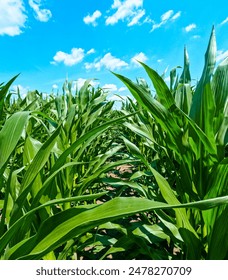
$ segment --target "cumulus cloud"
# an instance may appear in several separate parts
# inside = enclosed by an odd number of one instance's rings
[[[112,55],[111,53],[108,53],[104,55],[104,57],[99,60],[96,60],[92,63],[85,63],[85,68],[88,70],[93,69],[97,69],[95,70],[100,71],[102,67],[104,67],[112,71],[116,69],[120,69],[120,68],[128,66],[128,63],[120,59],[113,56]]]
[[[189,32],[196,28],[196,24],[193,23],[189,25],[184,28],[185,31],[188,32]]]
[[[84,49],[80,48],[72,48],[71,53],[69,54],[62,51],[58,51],[53,58],[52,64],[57,64],[62,62],[63,63],[67,66],[72,66],[79,63],[83,60],[84,56],[85,56]]]
[[[153,23],[153,25],[151,31],[152,32],[157,29],[166,24],[170,22],[173,22],[178,19],[181,15],[181,11],[176,12],[178,13],[175,13],[175,15],[173,10],[168,10],[168,11],[161,15],[161,21],[158,23]]]
[[[143,4],[143,0],[125,0],[122,2],[119,0],[114,0],[114,2],[111,7],[111,10],[116,10],[112,15],[107,17],[106,20],[106,25],[113,25],[119,22],[120,20],[125,21],[125,19],[128,23],[128,27],[133,25],[138,24],[139,20],[145,15],[145,10],[142,9]]]
[[[87,16],[83,18],[84,23],[89,25],[90,24],[94,26],[97,26],[97,24],[96,20],[100,17],[101,17],[102,13],[98,10],[97,10],[91,15],[87,15]]]
[[[13,36],[21,34],[24,27],[25,27],[25,23],[27,18],[25,11],[24,5],[22,0],[0,0],[0,35],[6,35]]]
[[[49,21],[52,16],[52,14],[50,10],[41,8],[42,2],[42,0],[29,0],[29,4],[30,6],[33,10],[35,14],[35,18],[40,21],[43,22],[45,22]]]
[[[132,63],[136,65],[140,65],[138,61],[143,62],[143,63],[147,61],[145,60],[149,60],[148,59],[144,53],[143,52],[139,52],[141,53],[136,54],[131,60]]]

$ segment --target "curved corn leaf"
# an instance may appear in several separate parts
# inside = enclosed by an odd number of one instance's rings
[[[158,95],[159,100],[162,104],[164,106],[168,109],[173,105],[175,104],[175,102],[171,92],[161,76],[157,75],[159,74],[151,68],[149,67],[145,64],[141,62],[139,63],[143,66],[151,80],[153,84],[156,91],[157,97]]]
[[[25,174],[22,182],[21,187],[20,193],[16,201],[15,202],[14,207],[12,211],[11,221],[11,225],[18,219],[21,214],[21,210],[22,208],[27,195],[30,191],[32,186],[32,183],[35,179],[47,161],[56,141],[57,136],[58,137],[61,127],[60,125],[55,131],[42,146],[36,154],[33,160]]]
[[[103,223],[138,213],[142,212],[162,209],[181,208],[194,208],[202,210],[206,210],[221,205],[228,204],[228,196],[217,198],[190,203],[174,205],[148,200],[149,199],[135,198],[119,197],[98,206],[94,205],[92,209],[74,208],[68,209],[45,220],[39,229],[38,233],[32,237],[18,244],[7,252],[7,257],[10,259],[39,259],[59,246],[68,240],[74,238]],[[7,237],[5,234],[0,240],[0,249],[2,249],[2,239]]]
[[[0,174],[1,174],[3,170],[1,170],[3,167],[7,162],[11,154],[15,148],[18,142],[21,137],[23,130],[28,119],[30,114],[30,112],[26,111],[22,111],[14,114],[8,119],[6,121],[1,131],[0,132]]]
[[[141,87],[138,85],[134,83],[129,79],[121,75],[114,73],[112,73],[116,76],[125,84],[134,97],[142,107],[143,107],[147,110],[152,113],[153,116],[156,120],[167,133],[168,131],[171,138],[171,142],[178,143],[173,148],[177,150],[178,153],[180,148],[181,149],[183,154],[185,149],[183,145],[182,144],[182,132],[172,115],[167,108],[164,107],[161,103],[156,100],[150,95]],[[165,82],[161,79],[163,84]],[[169,104],[172,102],[171,100]]]
[[[17,235],[21,228],[24,222],[30,217],[37,211],[46,207],[54,205],[63,204],[69,202],[74,202],[76,203],[80,201],[87,201],[96,199],[106,194],[108,192],[104,192],[96,194],[79,196],[67,198],[59,199],[55,199],[47,202],[37,207],[32,209],[26,213],[16,221],[0,239],[0,252],[2,252],[7,245],[11,240],[13,238]]]

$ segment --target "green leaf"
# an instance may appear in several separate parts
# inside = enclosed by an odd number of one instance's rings
[[[37,207],[32,209],[26,213],[21,217],[10,227],[0,239],[0,253],[2,253],[2,252],[9,242],[16,236],[20,233],[22,226],[25,222],[26,223],[28,218],[34,215],[35,212],[46,207],[54,205],[63,204],[69,202],[75,202],[93,200],[98,198],[108,193],[106,192],[101,192],[103,193],[98,193],[96,194],[79,196],[67,198],[59,199],[55,199],[42,204]],[[23,243],[24,241],[25,240],[21,241]]]
[[[30,112],[26,111],[21,111],[23,112],[18,112],[14,114],[8,119],[6,121],[1,131],[0,132],[0,171],[7,162],[8,161],[10,156],[14,150],[21,136],[26,123],[29,117]]]
[[[161,76],[159,76],[157,72],[145,64],[141,62],[139,63],[143,66],[151,80],[153,84],[156,91],[156,93],[162,105],[168,109],[173,105],[175,104],[175,102],[171,92]]]
[[[203,129],[204,119],[204,113],[206,113],[207,109],[208,108],[204,106],[203,99],[203,95],[205,86],[210,83],[212,74],[213,74],[214,69],[216,61],[216,44],[215,31],[213,26],[210,39],[208,46],[205,56],[205,63],[203,72],[200,80],[193,96],[192,104],[190,113],[190,117]]]
[[[4,104],[4,100],[10,87],[12,84],[16,79],[19,75],[19,74],[17,75],[11,79],[8,83],[3,86],[3,84],[0,85],[0,119],[2,119],[3,108]]]
[[[152,210],[176,208],[192,208],[192,207],[204,210],[224,204],[228,204],[228,196],[190,203],[174,205],[170,205],[163,203],[140,198],[135,198],[119,197],[98,206],[94,205],[92,209],[75,208],[71,208],[53,216],[44,221],[36,235],[16,245],[15,248],[11,248],[7,253],[8,259],[39,259],[59,246],[72,238],[75,238],[86,232],[100,224],[138,213]],[[0,240],[0,252],[2,247],[2,237]],[[5,234],[4,239],[8,238]],[[21,218],[20,223],[23,222]],[[39,209],[43,206],[41,205]]]
[[[21,210],[22,208],[27,195],[30,191],[32,186],[32,183],[35,179],[47,161],[56,141],[57,136],[58,137],[61,127],[60,125],[55,131],[42,146],[36,154],[33,160],[25,174],[22,182],[21,187],[20,193],[14,205],[14,207],[12,211],[11,224],[12,224],[18,219],[21,214]]]
[[[217,215],[216,219],[211,232],[208,247],[208,259],[213,260],[223,260],[227,259],[228,255],[228,237],[227,239],[228,227],[227,219],[228,213],[228,208],[227,206],[223,209],[222,213],[220,210],[220,215]]]
[[[81,88],[79,92],[79,102],[81,111],[83,112],[88,105],[89,98],[89,94],[88,89],[90,85],[91,81],[90,79],[88,80],[86,80],[84,84]]]
[[[184,66],[183,71],[180,77],[180,81],[179,82],[183,84],[189,84],[190,86],[191,80],[190,70],[189,67],[190,63],[189,62],[189,58],[186,46],[184,49]]]
[[[87,132],[75,141],[70,147],[66,149],[56,161],[55,164],[51,170],[51,174],[61,167],[65,162],[67,157],[72,153],[76,151],[80,148],[80,152],[81,152],[95,139],[112,125],[112,124],[121,122],[122,121],[128,117],[135,115],[137,113],[132,113],[134,114],[130,114],[127,116],[121,117],[104,123],[99,126],[92,129]]]
[[[168,132],[171,138],[171,142],[177,143],[176,144],[173,149],[180,149],[184,154],[184,148],[182,144],[182,132],[171,113],[162,104],[156,100],[144,90],[144,89],[127,78],[118,74],[113,73],[127,86],[127,87],[141,106],[142,106],[147,110],[149,110],[155,119],[161,126],[164,130],[166,132]],[[172,100],[168,101],[169,106],[172,102]]]

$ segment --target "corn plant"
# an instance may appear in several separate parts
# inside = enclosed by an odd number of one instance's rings
[[[6,94],[13,79],[2,88],[3,101],[7,98],[7,102],[2,102],[2,111],[5,115],[0,133],[0,147],[1,155],[0,159],[1,199],[0,207],[2,211],[0,226],[0,236],[7,236],[7,243],[2,243],[2,251],[13,246],[36,233],[43,221],[62,210],[70,209],[73,204],[77,205],[82,199],[87,203],[95,202],[97,198],[106,194],[105,189],[100,187],[97,181],[101,175],[122,162],[106,163],[107,159],[117,152],[121,147],[114,145],[107,131],[115,123],[121,122],[123,118],[108,121],[106,114],[113,104],[105,101],[106,96],[99,88],[97,92],[90,91],[88,81],[76,96],[72,96],[70,91],[60,96],[55,97],[51,96],[46,100],[37,92],[30,92],[23,101],[20,97],[13,101],[15,111],[10,114],[9,109],[9,99]],[[27,216],[27,213],[36,209],[48,202],[59,198],[63,203],[54,203],[52,207],[45,207],[33,214]],[[23,223],[18,223],[22,218],[26,218]],[[16,224],[21,226],[12,231]]]
[[[162,149],[164,157],[159,151],[158,156],[148,156],[126,137],[125,142],[130,152],[143,162],[147,170],[151,172],[156,180],[159,191],[153,200],[182,204],[198,201],[203,201],[208,198],[227,197],[227,180],[228,169],[226,153],[228,136],[227,131],[227,94],[228,90],[227,83],[228,59],[223,60],[214,73],[216,58],[216,47],[215,32],[213,28],[205,58],[205,64],[202,76],[195,88],[191,86],[191,80],[189,68],[189,61],[186,48],[185,52],[185,60],[183,72],[179,80],[176,76],[175,71],[171,71],[170,89],[158,73],[146,65],[141,63],[153,83],[156,93],[155,97],[144,87],[118,74],[115,74],[128,88],[140,106],[146,110],[145,116],[151,115],[153,124],[148,126],[148,121],[139,123],[126,121],[125,126],[133,132],[142,137],[144,143],[146,138],[151,144],[151,149],[156,151],[159,144]],[[228,207],[224,205],[215,209],[202,212],[194,209],[175,211],[175,215],[169,212],[157,212],[158,217],[167,228],[173,223],[179,231],[172,231],[173,240],[183,251],[183,258],[198,259],[204,258],[213,259],[223,259],[228,257],[228,250],[227,235],[228,229],[226,219]],[[165,168],[165,178],[159,172],[158,164]]]
[[[191,259],[227,259],[227,224],[224,222],[227,214],[227,161],[225,149],[227,142],[227,60],[220,64],[212,77],[215,60],[215,36],[213,30],[206,56],[205,68],[201,79],[195,89],[191,86],[188,57],[185,50],[185,63],[183,73],[178,80],[175,69],[171,72],[170,89],[155,71],[142,63],[153,83],[156,93],[155,98],[146,83],[141,80],[135,83],[124,77],[116,74],[126,85],[132,93],[136,101],[129,100],[121,112],[112,111],[113,102],[108,102],[106,93],[100,88],[94,89],[87,80],[82,88],[73,92],[72,84],[66,80],[63,86],[63,94],[53,95],[45,95],[37,91],[29,92],[23,99],[19,90],[15,93],[8,90],[16,77],[0,87],[0,259],[85,259],[128,258],[171,259],[176,258]],[[124,164],[131,164],[132,172],[127,178],[111,178],[109,172]],[[174,256],[174,249],[179,250],[178,256]]]

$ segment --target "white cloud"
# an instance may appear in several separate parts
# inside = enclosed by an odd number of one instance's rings
[[[120,92],[126,91],[128,89],[125,87],[121,87],[117,90]]]
[[[62,62],[67,66],[72,66],[76,64],[77,64],[83,60],[84,56],[85,56],[84,51],[82,48],[72,48],[71,52],[70,54],[60,51],[59,50],[53,58],[54,61],[50,62],[53,64],[61,63]]]
[[[192,23],[194,24],[191,24],[185,27],[184,30],[187,32],[189,32],[196,28],[196,24]]]
[[[128,26],[131,26],[138,23],[140,19],[144,16],[145,12],[145,11],[140,8],[143,6],[143,0],[125,0],[122,2],[118,0],[114,0],[114,2],[111,6],[112,10],[117,10],[112,15],[107,17],[106,20],[106,25],[113,25],[117,23],[121,20],[123,21],[126,20],[128,21]]]
[[[52,87],[52,89],[58,89],[58,85],[57,84],[53,84]]]
[[[175,20],[179,18],[181,15],[181,11],[177,12],[171,19],[171,20]]]
[[[174,21],[178,19],[181,15],[181,11],[180,11],[175,14],[173,10],[168,10],[168,11],[161,15],[161,21],[158,23],[153,23],[152,29],[151,32],[152,32],[156,29],[157,29],[171,21],[173,22]]]
[[[218,50],[217,53],[216,61],[218,62],[222,61],[228,57],[228,51],[225,51],[225,52],[221,50]]]
[[[32,9],[34,10],[35,16],[36,19],[42,22],[46,22],[50,20],[49,19],[53,16],[52,15],[51,11],[47,9],[43,9],[41,8],[42,2],[42,0],[29,0],[29,4]]]
[[[224,25],[224,24],[228,23],[228,17],[220,23],[220,25]]]
[[[138,60],[139,61],[144,63],[147,59],[148,61],[148,59],[144,53],[142,52],[141,52],[137,54],[131,59],[131,62],[137,65],[139,65],[139,64]]]
[[[25,11],[24,5],[22,0],[0,0],[0,35],[6,35],[13,36],[18,35],[22,33],[22,29],[25,27],[25,23],[27,18]]]
[[[117,91],[117,86],[114,84],[106,84],[103,86],[102,87],[103,90],[113,91]]]
[[[88,51],[87,52],[88,55],[91,54],[95,53],[95,49],[93,48]]]
[[[128,26],[132,26],[139,23],[139,21],[145,14],[145,10],[140,10],[132,19],[128,24]]]
[[[144,19],[143,23],[154,23],[152,24],[156,23],[148,16]]]
[[[96,20],[100,17],[101,17],[102,13],[98,10],[96,10],[92,15],[91,17],[91,15],[87,15],[87,16],[83,18],[84,23],[87,24],[92,24],[93,26],[97,26],[97,24]]]
[[[157,23],[153,24],[151,32],[152,32],[157,29],[159,28],[164,24],[166,23],[164,22],[159,22],[161,23]]]
[[[124,61],[120,59],[113,56],[112,55],[111,53],[108,53],[104,55],[104,57],[99,60],[96,60],[92,63],[85,63],[85,68],[88,70],[95,68],[98,71],[100,71],[101,68],[104,67],[112,71],[119,68],[128,66],[128,64]]]
[[[168,18],[169,20],[172,15],[173,15],[174,11],[172,10],[170,10],[168,11],[161,16],[161,21],[163,22],[168,20]]]

